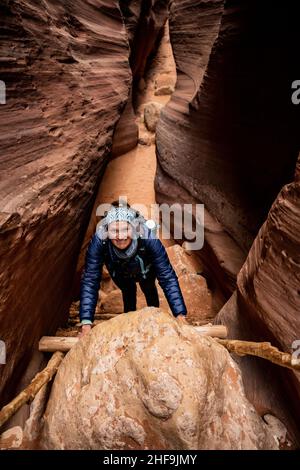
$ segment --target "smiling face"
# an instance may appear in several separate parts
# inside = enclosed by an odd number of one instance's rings
[[[108,237],[117,248],[122,249],[126,249],[130,244],[132,240],[133,234],[132,228],[131,224],[125,221],[117,221],[111,222],[108,226]]]

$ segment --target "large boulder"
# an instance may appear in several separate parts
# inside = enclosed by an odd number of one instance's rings
[[[239,371],[226,349],[211,338],[201,336],[192,326],[179,324],[169,313],[153,307],[147,307],[139,311],[124,314],[98,325],[67,354],[57,373],[44,417],[45,422],[40,442],[42,448],[49,449],[276,449],[278,445],[272,433],[245,397]]]

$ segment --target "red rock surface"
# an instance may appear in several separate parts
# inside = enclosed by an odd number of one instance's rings
[[[230,337],[242,339],[261,341],[269,340],[281,350],[288,352],[293,352],[292,346],[293,342],[300,339],[300,319],[299,315],[300,305],[300,255],[299,251],[300,237],[300,185],[299,156],[294,182],[284,186],[273,204],[266,220],[262,226],[251,248],[248,256],[238,276],[238,291],[223,308],[214,321],[228,325]],[[291,371],[278,368],[255,358],[243,358],[238,360],[243,372],[243,378],[247,396],[261,414],[270,412],[281,419],[286,425],[294,438],[300,440],[299,424],[300,375]]]
[[[262,322],[273,335],[276,341],[283,350],[290,352],[293,341],[300,339],[300,252],[299,248],[300,240],[300,172],[298,166],[294,182],[284,186],[272,206],[266,221],[262,226],[251,248],[247,259],[238,276],[238,289],[241,296],[255,314],[255,318]]]
[[[280,188],[292,179],[299,146],[297,135],[298,118],[295,107],[291,101],[290,85],[298,73],[295,59],[299,30],[296,20],[298,7],[282,7],[268,0],[264,2],[246,0],[231,2],[224,0],[207,1],[173,0],[170,10],[170,34],[177,70],[177,84],[171,100],[162,112],[157,128],[157,154],[159,163],[156,178],[156,185],[159,201],[170,200],[169,180],[173,181],[179,195],[174,202],[180,201],[180,193],[186,191],[190,198],[205,204],[207,211],[225,228],[224,243],[219,232],[217,246],[207,238],[207,250],[203,250],[203,256],[208,266],[213,258],[219,258],[215,251],[223,246],[223,267],[231,263],[232,256],[244,259],[256,234]],[[231,279],[226,280],[227,267],[223,273],[223,282],[228,285]],[[226,244],[230,236],[231,248],[227,251]],[[237,263],[234,278],[242,265]],[[224,290],[227,297],[229,293],[226,285]],[[278,34],[283,27],[286,34]]]
[[[131,81],[128,41],[117,0],[89,2],[79,0],[71,2],[59,1],[44,4],[33,1],[3,1],[1,7],[1,79],[7,83],[7,104],[0,107],[1,132],[0,137],[1,158],[0,209],[0,279],[1,289],[0,338],[7,343],[7,364],[1,367],[0,389],[2,403],[14,394],[14,387],[30,358],[33,347],[42,335],[53,333],[66,316],[70,302],[70,290],[77,257],[103,166],[109,154],[114,127],[126,102]]]
[[[113,140],[112,154],[113,158],[131,150],[136,147],[138,140],[138,127],[135,121],[134,100],[135,102],[135,91],[140,78],[144,75],[147,63],[157,50],[157,46],[164,30],[164,26],[168,17],[168,8],[169,0],[120,0],[120,6],[123,15],[128,37],[130,48],[130,63],[132,71],[133,83],[133,93],[131,93],[125,109],[116,127]]]
[[[168,10],[169,0],[120,0],[120,5],[128,34],[128,38],[131,51],[130,60],[133,76],[138,82],[140,78],[144,76],[145,71],[149,57],[154,55],[156,51],[164,31],[164,26],[168,17]]]

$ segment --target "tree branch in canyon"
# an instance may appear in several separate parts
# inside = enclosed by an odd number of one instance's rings
[[[299,371],[300,369],[300,359],[294,358],[292,354],[280,351],[276,347],[272,346],[270,342],[253,342],[247,341],[235,340],[219,339],[215,339],[226,348],[229,352],[234,353],[240,356],[249,355],[260,357],[280,366]]]
[[[43,385],[49,382],[56,373],[61,362],[64,356],[63,352],[55,352],[52,356],[47,365],[41,372],[37,373],[29,385],[21,392],[8,404],[3,407],[0,412],[0,427],[12,417],[21,406],[34,398]]]

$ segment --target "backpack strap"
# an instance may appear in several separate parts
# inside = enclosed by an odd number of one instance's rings
[[[136,257],[138,260],[139,261],[142,275],[143,278],[146,279],[148,273],[151,267],[151,263],[149,263],[145,268],[145,264],[143,259],[137,254]]]
[[[142,275],[142,276],[145,280],[147,276],[147,274],[152,266],[151,262],[147,260],[147,253],[146,248],[144,244],[143,238],[139,237],[138,240],[138,248],[136,256],[139,262]],[[144,253],[146,260],[146,262],[140,254],[143,255]]]

